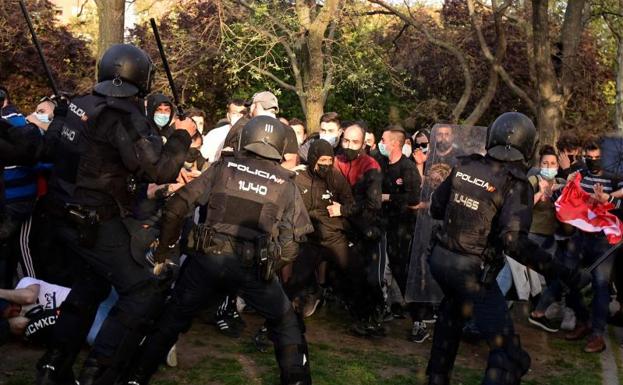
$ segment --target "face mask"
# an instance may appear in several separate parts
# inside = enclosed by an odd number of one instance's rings
[[[602,170],[601,159],[585,159],[586,165],[588,169],[592,174],[596,174],[600,172]]]
[[[386,146],[383,144],[385,143],[380,142],[378,145],[378,147],[380,154],[386,157],[389,157],[389,151],[388,153]]]
[[[359,150],[356,150],[348,148],[349,149],[343,149],[343,151],[344,155],[349,162],[350,162],[356,159],[359,155]]]
[[[568,156],[570,163],[574,163],[575,161],[575,155],[568,155]]]
[[[544,179],[549,181],[554,179],[558,172],[558,169],[556,168],[541,168],[540,170],[540,174]]]
[[[40,121],[43,123],[50,123],[50,120],[48,114],[42,113],[35,113],[35,117]]]
[[[170,119],[170,115],[169,114],[155,113],[154,116],[154,121],[158,127],[162,128],[167,125]]]
[[[328,142],[334,147],[336,147],[337,143],[337,137],[329,134],[321,134],[320,133],[319,138]]]
[[[410,157],[412,154],[412,146],[407,144],[404,144],[402,148],[402,152],[405,157]]]
[[[315,174],[319,176],[320,178],[325,179],[329,174],[333,166],[331,165],[324,165],[318,164],[317,166],[317,170],[315,170]]]

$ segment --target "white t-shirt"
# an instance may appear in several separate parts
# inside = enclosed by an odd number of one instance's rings
[[[40,304],[45,310],[59,308],[63,300],[64,302],[71,290],[70,288],[48,283],[38,279],[28,277],[24,277],[17,284],[16,289],[22,289],[35,284],[40,285],[39,293],[36,304],[28,305],[22,307],[22,315]]]
[[[202,156],[206,159],[211,163],[217,161],[220,157],[221,152],[226,138],[232,126],[228,124],[220,127],[215,128],[210,131],[205,135],[203,140],[203,144],[200,150]]]

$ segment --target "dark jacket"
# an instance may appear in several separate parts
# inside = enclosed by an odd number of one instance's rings
[[[296,175],[295,182],[298,187],[314,227],[314,233],[309,235],[310,241],[322,244],[330,243],[336,237],[343,237],[345,229],[344,217],[330,217],[326,208],[334,202],[340,203],[343,206],[352,206],[354,202],[350,187],[340,172],[335,169],[331,169],[330,175],[325,179],[321,178],[308,168]]]
[[[341,209],[342,215],[349,220],[350,224],[361,233],[367,233],[371,227],[377,226],[379,221],[381,212],[382,188],[382,176],[380,167],[377,161],[365,154],[361,154],[358,158],[350,162],[342,155],[336,155],[335,166],[342,174],[346,179],[351,188],[352,194],[354,199],[353,203],[344,205]]]

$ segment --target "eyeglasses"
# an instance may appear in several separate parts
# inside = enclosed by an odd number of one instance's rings
[[[413,146],[414,149],[419,149],[417,148],[424,150],[428,149],[429,143],[427,142],[425,143],[414,143]]]

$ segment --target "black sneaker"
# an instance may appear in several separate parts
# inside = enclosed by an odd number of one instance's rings
[[[235,327],[234,324],[230,318],[225,316],[217,316],[215,319],[215,324],[219,332],[224,335],[233,338],[239,338],[241,333],[239,328]]]
[[[242,333],[246,326],[246,323],[236,309],[235,308],[232,310],[227,312],[227,318],[231,321],[230,323],[230,327],[232,327],[237,330],[238,333]]]
[[[269,350],[270,342],[268,338],[268,331],[266,327],[262,326],[258,331],[253,338],[253,341],[256,348],[259,352],[265,353]]]
[[[538,317],[533,317],[531,314],[528,319],[529,323],[538,327],[545,331],[552,333],[555,333],[559,331],[560,327],[560,325],[555,323],[548,319],[544,316]]]
[[[412,343],[413,342],[420,344],[424,342],[429,338],[430,338],[430,334],[425,323],[416,321],[413,324],[412,330],[409,339]]]
[[[359,321],[355,323],[350,327],[350,331],[355,335],[361,337],[383,337],[386,335],[385,330],[381,323],[373,322],[367,320],[363,321]]]

